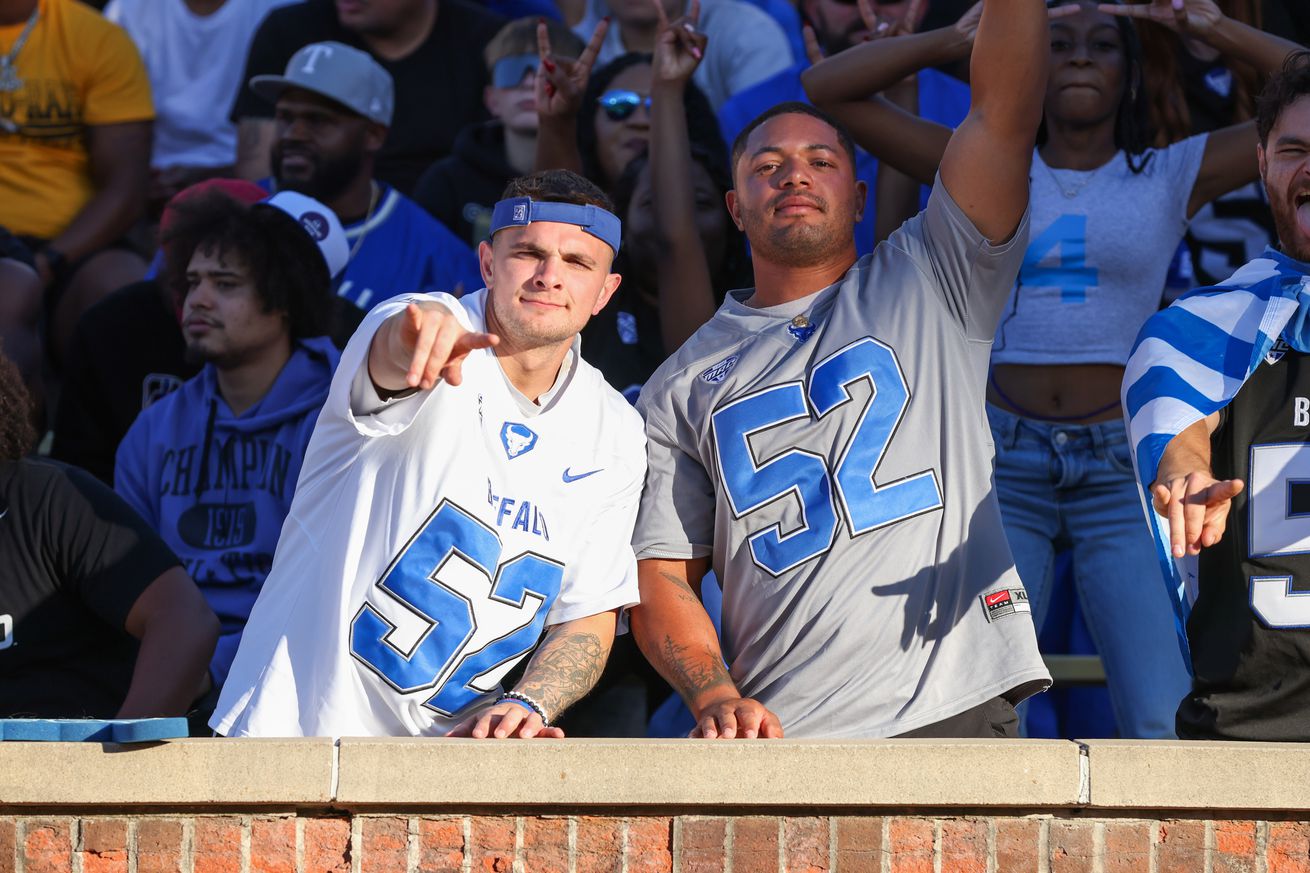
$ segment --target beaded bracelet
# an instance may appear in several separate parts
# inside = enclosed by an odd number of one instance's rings
[[[527,695],[514,691],[503,692],[496,702],[511,702],[527,708],[536,713],[541,719],[544,727],[550,727],[549,719],[543,707],[533,699]]]

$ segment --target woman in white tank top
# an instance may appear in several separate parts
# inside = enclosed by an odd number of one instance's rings
[[[1253,124],[1247,123],[1152,150],[1137,36],[1131,18],[1150,18],[1263,70],[1276,69],[1297,46],[1226,18],[1211,0],[1186,0],[1184,12],[1175,13],[1169,0],[1136,6],[1104,6],[1075,1],[1052,8],[1050,71],[1042,126],[1030,176],[1030,238],[1027,256],[993,344],[987,413],[997,453],[997,490],[1019,573],[1030,593],[1039,630],[1049,604],[1055,554],[1070,547],[1080,602],[1105,666],[1121,736],[1172,737],[1175,711],[1190,682],[1175,636],[1168,594],[1159,582],[1155,554],[1143,520],[1119,403],[1123,366],[1141,323],[1160,305],[1166,274],[1190,217],[1202,204],[1258,177]],[[810,99],[849,125],[856,141],[875,156],[923,183],[932,182],[951,131],[904,112],[876,94],[920,70],[969,56],[977,7],[951,28],[866,43],[818,64],[803,76]]]

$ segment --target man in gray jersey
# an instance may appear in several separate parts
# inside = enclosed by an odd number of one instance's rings
[[[1043,0],[988,0],[972,51],[973,106],[951,138],[928,207],[858,263],[852,230],[863,209],[865,186],[853,177],[853,145],[821,112],[800,104],[782,104],[755,120],[734,144],[734,186],[727,205],[751,243],[757,287],[729,295],[721,309],[650,379],[638,405],[648,424],[649,470],[635,536],[642,602],[630,615],[642,651],[684,697],[698,722],[691,736],[720,737],[962,736],[1012,736],[1017,726],[1012,705],[1050,683],[1037,649],[1027,598],[1013,566],[991,484],[992,449],[984,413],[984,388],[992,336],[1023,257],[1027,235],[1028,173],[1045,80],[1047,16]],[[724,589],[722,649],[697,594],[710,563]]]

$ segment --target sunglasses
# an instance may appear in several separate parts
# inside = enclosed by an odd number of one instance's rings
[[[646,112],[650,112],[652,101],[650,96],[643,96],[631,90],[617,89],[605,92],[599,99],[599,104],[608,118],[614,121],[622,121],[631,116],[639,107],[644,105]]]
[[[492,85],[500,89],[513,88],[518,86],[522,83],[529,72],[536,74],[540,62],[537,54],[524,54],[504,57],[494,64],[491,71]]]

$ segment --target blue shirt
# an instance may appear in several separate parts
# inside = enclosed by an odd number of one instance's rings
[[[809,102],[801,83],[801,73],[810,66],[808,62],[801,62],[762,82],[731,97],[719,110],[719,123],[725,140],[730,146],[740,132],[757,116],[777,104],[790,101]],[[933,69],[927,69],[919,73],[919,116],[952,128],[957,127],[968,114],[971,94],[969,86],[950,76]],[[875,240],[875,205],[873,196],[878,164],[877,160],[862,149],[857,149],[856,177],[869,185],[869,198],[862,221],[856,226],[855,235],[858,252],[863,255],[873,251]],[[929,187],[923,186],[921,205],[926,206]]]
[[[352,254],[345,271],[333,281],[337,293],[366,311],[381,301],[402,293],[443,291],[453,293],[460,284],[466,292],[483,287],[477,256],[467,244],[413,201],[379,180],[378,202],[366,219],[345,226],[346,238]],[[276,191],[275,181],[270,178],[259,181],[269,191]]]

